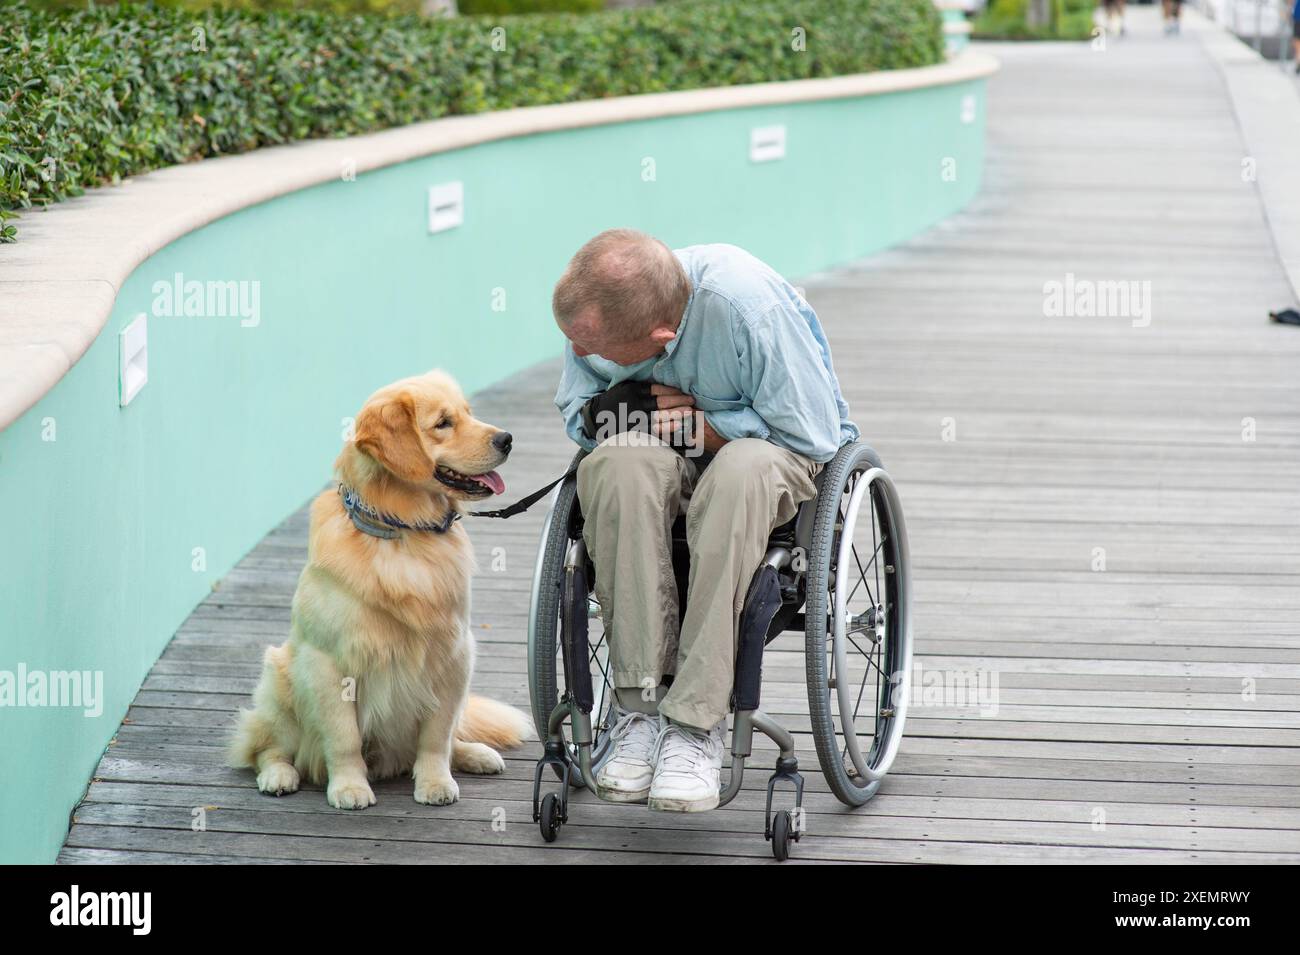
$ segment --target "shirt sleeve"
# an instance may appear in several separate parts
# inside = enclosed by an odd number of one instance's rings
[[[733,440],[750,437],[767,440],[772,433],[761,417],[751,408],[741,408],[709,411],[704,413],[709,424],[720,436],[728,440]]]
[[[566,340],[565,349],[564,367],[555,399],[555,403],[563,417],[566,431],[572,440],[590,452],[596,444],[582,432],[581,410],[591,398],[607,390],[610,383],[598,375],[574,354],[571,343]]]
[[[781,305],[751,319],[738,321],[733,326],[743,393],[749,398],[751,407],[705,414],[711,426],[724,438],[755,437],[773,441],[822,464],[833,459],[840,445],[841,421],[833,384],[824,364],[820,347],[804,316]]]

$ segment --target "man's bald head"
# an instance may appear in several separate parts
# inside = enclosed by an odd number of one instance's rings
[[[588,340],[600,340],[616,346],[649,340],[657,328],[675,329],[691,295],[691,283],[679,260],[663,242],[633,229],[611,229],[592,238],[575,254],[554,289],[552,307],[559,326],[572,339],[575,333]]]

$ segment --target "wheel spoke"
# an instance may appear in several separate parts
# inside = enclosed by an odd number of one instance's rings
[[[871,558],[865,566],[870,567],[874,564],[886,540],[883,536],[877,545],[875,545]],[[859,572],[865,574],[865,569],[859,561]],[[854,552],[855,560],[857,560],[857,553],[855,547]],[[879,582],[877,578],[877,584],[879,588]]]
[[[872,736],[872,747],[868,754],[868,762],[874,762],[871,755],[875,749],[880,737],[883,707],[881,699],[884,687],[889,686],[889,680],[880,664],[880,652],[877,648],[876,658],[869,661],[870,665],[865,669],[853,710],[854,725],[852,729],[856,735],[858,718],[867,680],[874,668],[876,673],[875,690],[875,711],[873,715]],[[847,758],[847,743],[842,756]],[[843,728],[847,734],[849,728]]]
[[[855,544],[850,546],[859,574],[859,582],[855,585],[846,600],[846,604],[850,601],[860,585],[866,586],[868,596],[873,606],[878,602],[875,595],[880,593],[880,589],[877,566],[877,586],[875,594],[871,591],[870,585],[867,581],[867,575],[858,555]],[[871,557],[866,566],[870,567],[877,562],[877,558],[884,543],[883,539],[875,547]]]
[[[856,546],[851,545],[850,549],[859,571],[858,575],[858,579],[846,599],[846,606],[850,602],[860,586],[866,586],[868,598],[874,606],[875,600],[874,596],[871,592],[870,585],[867,581],[867,577],[862,567],[861,562],[857,555]]]
[[[865,691],[867,680],[871,674],[872,666],[864,668],[863,675],[853,709],[853,725],[849,727],[841,727],[842,732],[846,739],[845,745],[841,755],[842,759],[848,759],[848,751],[847,736],[849,732],[857,733],[857,721],[859,717],[861,704]],[[876,680],[876,695],[879,696],[880,678],[881,672],[878,664],[875,668],[878,674]],[[878,722],[878,707],[877,710],[877,717],[873,722],[872,734],[874,739]]]
[[[876,592],[881,593],[879,573],[879,564],[876,559],[880,550],[884,543],[883,535],[881,535],[879,543],[876,543],[877,536],[876,498],[874,486],[871,490],[870,508],[872,524],[873,552],[872,563],[876,565],[874,569],[877,587]]]
[[[603,665],[598,654],[601,648],[606,645],[605,633],[602,633],[601,637],[595,646],[591,648],[591,653],[589,661],[589,667],[594,663],[602,678],[602,690],[609,691],[612,687],[612,682],[607,650],[606,661]],[[601,710],[596,715],[596,724],[597,728],[603,722],[605,713],[608,709],[609,697],[611,695],[607,692],[603,694]]]
[[[862,656],[866,659],[868,670],[873,666],[883,675],[883,671],[873,658],[875,651],[864,651],[857,642],[846,634],[846,638]]]
[[[604,645],[605,639],[603,634],[595,646],[589,645],[590,654],[589,665],[594,662],[600,668],[599,656],[598,656],[600,648]]]
[[[856,730],[856,721],[859,715],[860,707],[861,702],[867,680],[871,673],[871,667],[866,667],[863,672],[863,677],[859,688],[859,692],[855,702],[853,713],[855,732]]]

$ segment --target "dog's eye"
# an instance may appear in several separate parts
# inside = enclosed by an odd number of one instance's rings
[[[440,419],[435,426],[436,429],[442,429],[449,428],[453,425],[451,419],[445,418]]]

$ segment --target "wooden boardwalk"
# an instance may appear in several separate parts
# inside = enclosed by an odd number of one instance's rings
[[[904,497],[914,553],[917,655],[924,672],[985,671],[998,677],[997,714],[953,706],[915,705],[895,770],[876,799],[855,812],[840,807],[822,781],[808,734],[801,644],[784,637],[767,657],[764,704],[799,732],[810,829],[791,861],[952,862],[1300,862],[1300,330],[1267,325],[1264,311],[1291,300],[1254,190],[1240,181],[1242,145],[1222,83],[1191,35],[1165,41],[1145,9],[1136,10],[1131,37],[1100,55],[1086,46],[1003,46],[1004,70],[991,85],[987,185],[975,206],[901,249],[803,281],[828,330],[854,416],[894,473]],[[690,818],[602,804],[581,793],[558,843],[544,847],[528,814],[534,744],[510,757],[504,778],[461,777],[462,801],[446,809],[415,805],[408,780],[377,785],[378,805],[360,814],[331,811],[318,788],[277,800],[256,793],[251,775],[221,766],[222,736],[256,681],[261,646],[285,637],[294,582],[304,558],[306,516],[300,511],[269,535],[187,621],[150,674],[76,815],[61,862],[770,862],[761,833],[765,758],[755,757],[745,792],[728,808]],[[475,582],[476,689],[527,708],[524,637],[527,596],[541,513],[471,525],[482,569]],[[552,362],[478,396],[477,411],[517,435],[505,478],[519,492],[560,471],[570,453],[549,403],[558,368]],[[1075,280],[1150,282],[1152,319],[1044,316],[1044,283]]]

